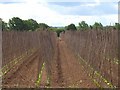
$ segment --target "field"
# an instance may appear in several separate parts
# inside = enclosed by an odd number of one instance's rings
[[[2,78],[2,87],[5,88],[64,88],[99,88],[117,88],[118,86],[118,66],[119,62],[118,57],[118,30],[88,30],[84,31],[65,31],[67,32],[61,34],[61,37],[57,37],[56,33],[51,31],[17,32],[13,31],[9,32],[2,32],[2,43],[3,47],[2,50],[3,54],[2,64],[2,68],[0,68],[0,78]]]

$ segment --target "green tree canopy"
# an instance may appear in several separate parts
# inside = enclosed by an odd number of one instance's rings
[[[77,30],[76,26],[73,24],[71,24],[67,26],[67,30],[73,30],[71,31]]]
[[[2,31],[4,31],[8,30],[8,27],[6,22],[2,21]]]
[[[9,19],[8,25],[9,23],[9,28],[15,30],[20,31],[24,30],[24,24],[23,20],[18,17],[14,17],[11,19]]]
[[[46,24],[44,23],[39,23],[39,28],[43,29],[44,30],[50,27]]]
[[[116,29],[120,30],[120,23],[115,23],[115,27],[114,25],[115,29]]]
[[[65,29],[60,28],[59,27],[56,31],[58,37],[60,37],[60,33],[65,31],[63,30]]]
[[[81,30],[85,30],[89,29],[89,28],[88,24],[84,21],[81,21],[79,24],[79,29]]]
[[[32,31],[36,30],[39,26],[37,22],[38,21],[36,21],[32,19],[27,19],[29,20],[24,20],[24,28],[27,30],[32,30]]]
[[[101,23],[95,22],[93,26],[94,29],[103,29],[103,25]]]

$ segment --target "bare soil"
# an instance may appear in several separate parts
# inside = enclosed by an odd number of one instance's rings
[[[54,82],[55,83],[50,86],[53,87],[59,87],[62,88],[60,87],[64,88],[63,87],[67,88],[65,87],[76,88],[97,88],[97,87],[86,73],[84,68],[80,64],[78,60],[74,55],[71,50],[70,51],[64,41],[60,39],[58,42],[58,55],[56,61],[56,67],[57,73],[53,75],[55,76],[52,77],[56,77],[56,80],[52,82]],[[55,85],[57,84],[58,86]]]
[[[12,73],[8,73],[5,78],[4,78],[2,82],[3,82],[2,84],[4,88],[30,88],[35,87],[35,81],[37,80],[38,70],[36,66],[38,66],[38,54],[36,51],[35,53],[25,60],[23,61],[25,62],[21,63],[21,66],[20,64],[16,71]],[[15,69],[17,68],[13,68],[12,71]]]
[[[52,60],[52,64],[51,71],[52,71],[50,85],[49,87],[54,88],[73,88],[97,88],[97,87],[86,73],[85,69],[82,66],[79,62],[77,58],[75,57],[73,52],[70,50],[62,39],[58,40],[55,56],[53,62]],[[39,54],[40,53],[36,52],[28,58],[20,65],[19,64],[19,68],[13,73],[8,73],[11,74],[5,77],[7,78],[3,79],[3,87],[12,88],[16,87],[19,88],[35,88],[36,86],[35,84],[38,77],[39,72],[40,74],[40,69],[39,65],[41,65],[39,61],[40,59]],[[46,68],[43,70],[41,82],[40,85],[40,87],[44,87],[47,86],[47,82],[46,84],[47,78],[47,72]],[[39,66],[39,70],[38,68]]]

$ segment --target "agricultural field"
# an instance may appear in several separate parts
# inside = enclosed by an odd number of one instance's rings
[[[2,78],[2,88],[117,88],[118,86],[118,67],[119,63],[118,56],[118,30],[95,30],[73,31],[67,31],[63,33],[62,32],[60,37],[57,37],[56,33],[48,30],[41,30],[39,31],[32,31],[30,32],[26,31],[22,32],[18,31],[8,31],[10,32],[4,31],[2,33],[2,56],[3,54],[2,61],[2,66],[0,69],[0,78]]]

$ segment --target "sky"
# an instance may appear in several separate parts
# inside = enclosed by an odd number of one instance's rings
[[[39,23],[45,23],[49,25],[50,26],[66,26],[72,23],[76,24],[77,26],[79,22],[84,21],[89,24],[92,25],[96,22],[100,22],[104,25],[112,25],[116,22],[118,22],[118,1],[120,0],[0,0],[0,18],[4,19],[2,20],[6,22],[7,22],[13,17],[19,17],[24,20],[31,19],[31,18],[35,20]]]

